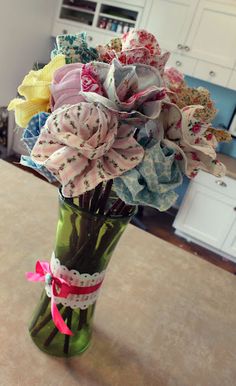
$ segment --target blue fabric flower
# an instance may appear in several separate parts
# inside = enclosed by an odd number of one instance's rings
[[[55,57],[56,55],[61,54],[65,55],[66,64],[79,62],[85,64],[98,59],[98,53],[96,49],[91,47],[88,47],[86,39],[86,32],[82,32],[74,35],[61,35],[57,36],[56,41],[56,47],[51,53],[51,59]]]
[[[118,196],[126,203],[132,205],[145,205],[153,207],[161,211],[165,211],[172,206],[178,197],[178,196],[173,190],[182,184],[182,174],[176,161],[175,160],[175,151],[161,143],[161,141],[157,142],[153,140],[146,148],[144,157],[142,162],[133,169],[125,173],[121,177],[114,179],[114,188]]]
[[[43,126],[45,125],[46,121],[50,114],[48,113],[42,112],[33,116],[28,125],[25,129],[22,136],[22,140],[26,146],[27,149],[30,154],[37,140]],[[20,162],[22,165],[26,166],[35,170],[46,178],[49,182],[53,182],[57,181],[55,177],[43,166],[38,164],[32,160],[30,156],[23,156],[22,154]]]

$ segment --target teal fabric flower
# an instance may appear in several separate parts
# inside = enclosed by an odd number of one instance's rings
[[[182,174],[178,165],[175,159],[175,153],[174,149],[168,147],[160,141],[158,142],[153,140],[146,148],[144,157],[142,162],[133,169],[125,173],[114,180],[114,189],[119,197],[128,204],[133,205],[147,205],[155,208],[161,211],[165,211],[172,206],[178,197],[178,196],[173,190],[182,184]]]
[[[82,32],[74,35],[66,34],[68,35],[58,35],[56,39],[56,47],[51,53],[51,59],[55,57],[56,55],[61,54],[65,55],[66,64],[79,62],[85,64],[98,59],[98,53],[96,49],[91,47],[88,47],[86,39],[86,32]]]
[[[41,131],[41,130],[45,124],[47,119],[50,115],[51,114],[43,112],[37,114],[33,116],[28,125],[25,129],[22,136],[22,140],[24,143],[29,153],[31,153],[32,150],[38,138]],[[46,178],[49,182],[53,182],[57,181],[55,177],[44,166],[40,165],[32,160],[30,156],[22,155],[20,161],[21,164],[35,170]]]

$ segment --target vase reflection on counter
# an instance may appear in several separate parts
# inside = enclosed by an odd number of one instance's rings
[[[40,301],[35,310],[29,328],[30,334],[35,344],[42,350],[49,354],[59,356],[70,356],[77,355],[86,350],[90,343],[92,332],[92,325],[96,302],[100,286],[104,278],[106,268],[116,245],[129,222],[136,209],[129,215],[124,217],[120,215],[114,216],[106,216],[92,213],[75,205],[71,199],[65,199],[60,193],[59,198],[59,218],[57,226],[55,250],[50,264],[53,274],[65,278],[73,284],[80,282],[80,286],[93,286],[98,289],[87,295],[69,295],[67,299],[54,297],[57,307],[67,327],[72,331],[73,335],[62,334],[55,325],[51,313],[51,306],[52,298],[50,299],[51,286],[46,284],[46,288],[43,291]]]

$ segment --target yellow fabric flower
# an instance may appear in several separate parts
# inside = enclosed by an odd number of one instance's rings
[[[52,80],[54,72],[59,68],[65,65],[65,59],[64,55],[57,55],[45,66],[41,69],[36,71],[32,70],[25,77],[22,83],[18,88],[18,93],[25,98],[14,98],[10,103],[7,110],[15,110],[15,119],[17,124],[21,127],[26,127],[28,123],[32,116],[40,112],[47,112],[49,109],[50,87]]]

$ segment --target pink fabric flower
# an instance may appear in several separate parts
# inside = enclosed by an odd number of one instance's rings
[[[44,165],[48,170],[52,172],[62,185],[62,192],[65,197],[74,197],[94,188],[100,183],[121,175],[141,162],[144,154],[144,150],[133,137],[134,128],[124,122],[120,123],[115,115],[103,106],[99,104],[83,102],[75,105],[60,108],[50,115],[31,153],[31,158],[38,163]]]
[[[84,101],[84,98],[80,94],[81,91],[90,91],[95,92],[101,95],[103,94],[102,89],[99,78],[98,69],[99,65],[101,68],[104,64],[100,63],[95,64],[91,63],[85,64],[79,63],[75,63],[71,64],[68,64],[62,67],[57,71],[55,72],[53,80],[51,86],[51,110],[53,111],[62,106],[67,105],[72,105]]]

